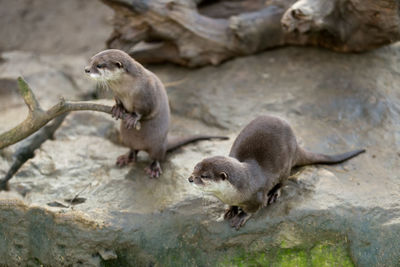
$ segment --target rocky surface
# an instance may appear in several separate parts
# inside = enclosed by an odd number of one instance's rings
[[[163,164],[164,174],[158,179],[149,179],[142,170],[150,162],[145,154],[141,154],[137,164],[119,170],[114,164],[116,157],[128,150],[118,145],[118,123],[106,115],[93,112],[78,112],[70,115],[56,134],[55,139],[47,141],[37,152],[35,157],[26,163],[11,182],[11,192],[0,194],[0,263],[12,266],[28,261],[34,265],[89,265],[174,266],[237,265],[244,264],[280,266],[284,264],[291,266],[353,266],[395,266],[399,264],[400,233],[400,153],[400,93],[397,86],[400,82],[400,46],[395,45],[366,54],[344,55],[316,49],[296,48],[285,48],[231,61],[220,66],[189,70],[170,65],[150,67],[168,86],[168,92],[173,112],[172,134],[207,133],[230,135],[231,140],[207,142],[187,146],[169,155]],[[345,163],[334,166],[310,166],[296,170],[278,202],[260,212],[238,232],[219,218],[225,207],[219,201],[192,188],[187,179],[194,165],[202,158],[213,155],[227,155],[235,136],[246,123],[260,114],[272,114],[287,119],[293,127],[301,143],[312,151],[332,153],[364,147],[368,152]],[[20,114],[11,110],[0,115],[7,127],[11,121],[20,121]],[[1,171],[6,170],[9,152],[2,152]],[[84,203],[74,204],[67,200],[78,196]],[[61,91],[48,91],[44,94],[50,99]],[[65,88],[65,96],[75,91],[71,88]],[[76,73],[71,77],[81,77]]]
[[[45,0],[0,0],[0,26],[0,34],[3,38],[0,39],[0,51],[21,50],[25,51],[55,54],[65,54],[74,55],[83,53],[89,56],[97,52],[105,47],[105,41],[111,33],[112,29],[110,21],[113,15],[113,11],[98,0],[88,0],[84,1],[76,0],[61,1]]]
[[[158,180],[146,178],[143,168],[149,164],[147,155],[140,153],[138,164],[120,169],[113,165],[117,156],[128,151],[118,141],[118,123],[105,114],[90,112],[76,112],[68,116],[53,140],[47,140],[10,182],[11,192],[0,192],[0,265],[65,266],[337,266],[398,266],[400,255],[400,122],[400,45],[396,44],[367,54],[344,55],[318,49],[285,48],[231,61],[220,66],[191,70],[169,65],[151,67],[167,85],[173,115],[171,132],[175,135],[198,133],[225,134],[232,138],[228,141],[203,142],[187,146],[169,155],[163,165],[164,173]],[[89,57],[102,48],[112,28],[107,21],[112,12],[98,1],[1,0],[1,32],[0,50],[14,50],[0,54],[0,132],[9,129],[25,118],[27,109],[16,92],[15,78],[21,74],[27,79],[44,107],[55,104],[61,94],[68,99],[81,99],[91,95],[95,87],[85,77],[82,70]],[[239,231],[230,228],[220,217],[225,207],[219,201],[192,188],[187,179],[194,165],[205,156],[227,155],[234,138],[245,124],[259,114],[273,114],[289,120],[303,146],[313,151],[331,153],[365,147],[368,152],[348,162],[334,166],[310,166],[295,170],[277,203],[261,211]],[[8,169],[18,144],[0,151],[0,178]]]

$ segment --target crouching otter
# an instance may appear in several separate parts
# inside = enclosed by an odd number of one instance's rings
[[[280,186],[288,179],[292,167],[313,164],[337,164],[366,151],[361,149],[336,155],[329,155],[313,153],[305,150],[298,145],[294,134],[290,126],[284,120],[270,116],[260,116],[248,124],[240,133],[233,144],[229,156],[217,156],[204,159],[196,165],[188,180],[201,190],[215,196],[230,206],[224,215],[225,220],[230,220],[231,226],[238,229],[259,209],[276,201],[280,194]]]

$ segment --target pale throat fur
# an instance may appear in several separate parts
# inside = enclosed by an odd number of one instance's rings
[[[229,205],[239,205],[245,201],[246,201],[246,197],[245,192],[241,192],[238,188],[231,183],[230,179],[235,179],[245,181],[247,180],[248,173],[246,164],[238,161],[237,159],[230,157],[223,157],[227,163],[225,171],[227,175],[227,179],[223,180],[219,179],[218,180],[201,178],[201,184],[193,183],[195,187],[208,194],[217,197],[221,201]],[[235,177],[233,176],[241,176],[239,177]],[[235,171],[231,170],[235,169]]]
[[[105,68],[100,68],[97,73],[90,73],[89,76],[103,86],[103,88],[107,90],[111,90],[115,96],[122,102],[124,106],[128,111],[132,112],[134,108],[133,100],[135,99],[136,90],[126,90],[126,88],[133,87],[139,87],[141,86],[140,82],[141,80],[129,74],[122,68],[116,68],[112,70]]]

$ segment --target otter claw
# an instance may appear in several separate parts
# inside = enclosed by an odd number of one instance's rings
[[[162,173],[162,171],[160,170],[151,170],[150,168],[146,168],[145,171],[149,176],[151,178],[158,178]]]
[[[247,221],[251,216],[251,215],[246,213],[243,211],[242,211],[236,215],[236,216],[231,219],[230,223],[231,227],[236,229],[237,231],[238,229],[239,231],[240,227],[244,226]]]
[[[125,126],[127,129],[131,129],[133,128],[137,130],[140,130],[141,126],[140,119],[140,117],[136,115],[129,114],[125,120]]]
[[[224,219],[226,220],[229,220],[235,217],[239,212],[239,208],[236,206],[230,206],[228,210],[227,209],[224,215]]]
[[[269,205],[276,202],[279,197],[280,197],[281,193],[281,189],[280,188],[278,189],[272,193],[268,195],[268,198],[267,205]]]
[[[116,120],[124,118],[123,117],[124,112],[125,114],[125,110],[122,105],[117,104],[113,106],[111,111],[112,115],[112,117],[116,119]]]
[[[156,161],[149,166],[150,167],[145,168],[145,172],[149,175],[150,178],[157,178],[162,174],[162,170],[159,163]]]
[[[141,128],[141,124],[140,121],[137,121],[136,126],[135,124],[135,129],[138,130],[142,129]]]
[[[125,125],[127,129],[131,129],[133,128],[137,130],[140,130],[141,126],[139,121],[136,119],[127,119],[125,123]]]

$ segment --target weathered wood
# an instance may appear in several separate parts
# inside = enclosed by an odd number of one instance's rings
[[[100,104],[88,102],[89,101],[65,101],[63,98],[56,104],[48,110],[42,110],[42,109],[36,99],[34,94],[28,84],[19,76],[18,81],[19,91],[29,109],[29,113],[26,119],[14,128],[1,134],[0,135],[0,149],[2,149],[18,142],[28,137],[40,129],[53,119],[65,113],[72,111],[86,110],[97,111],[112,114],[112,107]]]
[[[293,44],[316,45],[342,52],[360,52],[370,50],[388,44],[392,43],[400,39],[400,30],[399,1],[395,0],[337,0],[333,1],[313,0],[300,0],[290,7],[285,13],[282,18],[282,24],[287,34],[286,43]]]
[[[252,54],[266,49],[290,44],[299,45],[315,45],[342,52],[365,51],[400,40],[399,2],[395,0],[281,0],[196,0],[101,0],[115,10],[114,23],[114,31],[107,42],[108,47],[121,49],[128,52],[136,59],[145,63],[153,63],[166,61],[192,67],[210,64],[218,64],[233,57]]]

